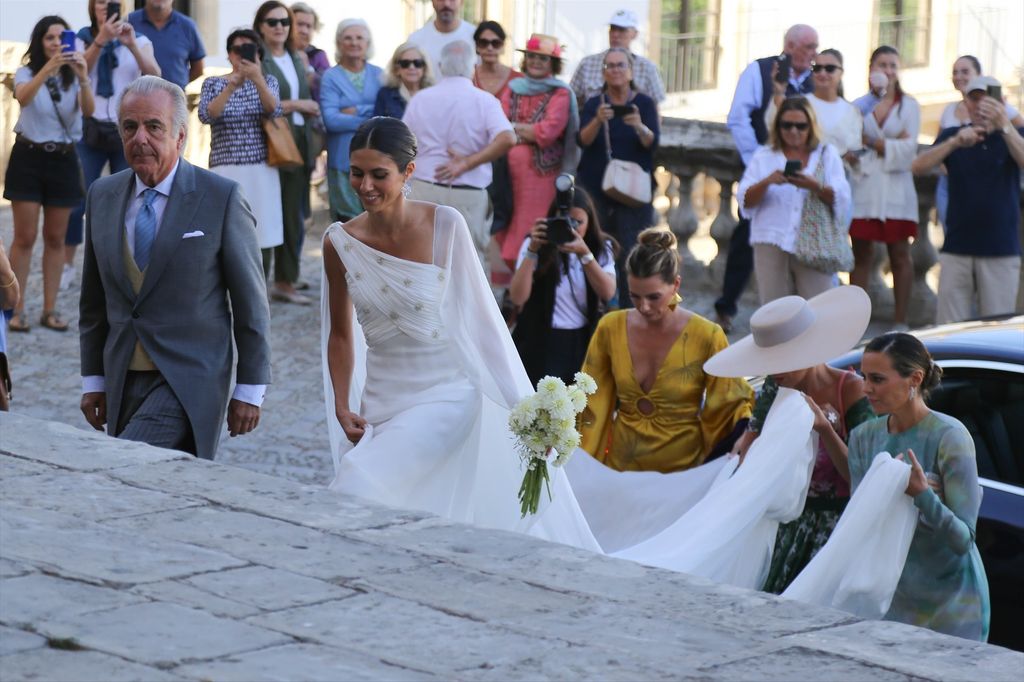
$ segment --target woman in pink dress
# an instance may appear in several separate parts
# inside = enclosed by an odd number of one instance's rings
[[[561,47],[555,37],[533,33],[527,44],[521,68],[526,77],[512,80],[501,96],[502,105],[516,132],[517,143],[508,153],[513,199],[513,213],[508,227],[497,235],[503,258],[512,270],[523,240],[529,234],[536,219],[547,215],[547,210],[555,196],[554,178],[562,171],[573,172],[578,160],[578,150],[575,139],[578,128],[578,112],[575,98],[567,85],[554,77],[562,71]]]

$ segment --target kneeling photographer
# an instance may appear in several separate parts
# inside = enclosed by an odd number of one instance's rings
[[[555,180],[557,195],[549,210],[549,217],[537,220],[521,248],[509,290],[510,299],[520,309],[513,338],[531,381],[535,383],[545,375],[557,376],[569,383],[582,364],[590,338],[607,302],[616,294],[615,262],[619,244],[602,232],[591,197],[584,189],[574,187],[573,176],[561,173]]]

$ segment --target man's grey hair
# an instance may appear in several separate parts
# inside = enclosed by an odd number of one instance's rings
[[[784,41],[789,42],[795,42],[802,36],[808,33],[811,33],[817,36],[817,31],[811,26],[804,24],[797,24],[790,27],[786,32],[784,36]]]
[[[342,54],[340,48],[340,44],[343,33],[350,28],[357,26],[365,29],[367,36],[367,47],[365,56],[366,62],[374,56],[374,51],[372,33],[369,25],[364,19],[358,18],[348,18],[343,20],[337,25],[335,39],[336,50],[335,55],[336,62],[342,62]]]
[[[442,48],[439,65],[439,71],[443,77],[459,77],[472,78],[474,74],[476,55],[471,45],[463,40],[457,40],[449,43]]]
[[[136,79],[126,87],[121,96],[118,115],[120,125],[121,113],[125,99],[130,95],[145,97],[149,96],[156,92],[166,92],[172,100],[172,122],[176,129],[183,130],[187,135],[188,125],[188,108],[185,94],[181,87],[158,76],[150,75],[145,75]]]

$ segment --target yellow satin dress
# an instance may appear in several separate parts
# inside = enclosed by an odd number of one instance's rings
[[[659,471],[665,473],[687,469],[702,464],[713,447],[732,430],[738,420],[750,417],[753,404],[753,391],[745,380],[721,378],[704,374],[704,362],[729,344],[720,326],[696,314],[688,321],[660,367],[650,391],[644,393],[636,379],[627,339],[627,310],[621,310],[605,315],[600,321],[590,341],[583,369],[595,379],[598,388],[578,420],[583,449],[608,466],[621,471]]]

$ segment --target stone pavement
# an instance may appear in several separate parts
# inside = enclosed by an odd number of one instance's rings
[[[272,358],[273,382],[267,393],[259,426],[255,432],[239,438],[229,438],[224,429],[217,460],[308,484],[327,484],[333,477],[327,442],[321,371],[319,290],[321,277],[321,237],[328,224],[326,208],[316,195],[314,201],[315,216],[307,230],[302,259],[302,277],[309,282],[314,305],[304,307],[272,302]],[[37,241],[28,284],[27,319],[35,325],[29,334],[9,334],[9,355],[15,387],[12,411],[30,416],[60,422],[91,431],[80,412],[79,348],[77,334],[81,249],[78,256],[79,270],[71,289],[58,294],[58,310],[72,323],[69,333],[57,333],[37,325],[42,305],[42,283],[40,271],[41,241]],[[713,301],[718,296],[717,286],[698,268],[689,268],[683,284],[684,305],[713,320]],[[715,247],[705,225],[690,245],[698,259],[706,261],[714,257]],[[747,293],[732,338],[737,339],[748,332],[747,321],[757,302],[753,294]],[[9,246],[13,232],[10,206],[1,206],[0,211],[0,237]]]
[[[0,413],[0,680],[418,680],[597,679],[750,680],[1020,680],[1024,654],[893,623],[859,621],[849,615],[508,533],[456,524],[420,513],[390,509],[302,484],[24,416]]]

